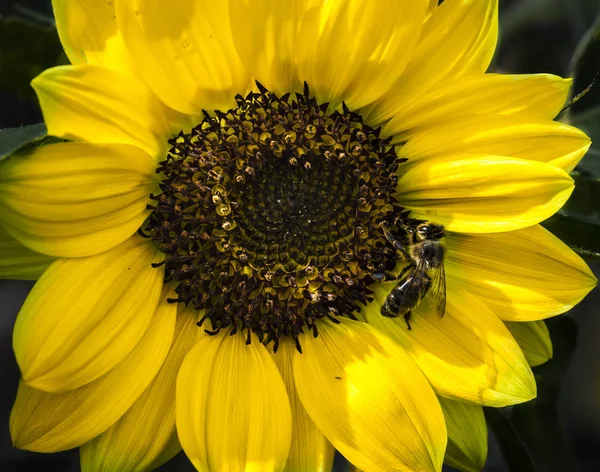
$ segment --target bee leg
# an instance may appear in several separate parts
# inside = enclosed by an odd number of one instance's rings
[[[407,327],[408,330],[412,330],[410,323],[411,313],[410,309],[408,312],[404,314],[404,319],[406,323]]]

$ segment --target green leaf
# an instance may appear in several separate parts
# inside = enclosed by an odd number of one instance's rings
[[[577,327],[575,321],[566,315],[546,320],[553,344],[554,356],[552,360],[533,369],[538,388],[538,395],[536,399],[521,405],[499,409],[486,408],[486,418],[499,444],[509,469],[513,472],[563,472],[567,470],[574,472],[581,470],[570,447],[569,442],[565,440],[563,428],[558,417],[557,402],[561,384],[570,362],[577,338]]]
[[[2,160],[25,147],[34,143],[39,143],[46,136],[47,130],[44,123],[38,123],[38,124],[14,128],[0,129],[0,160]]]

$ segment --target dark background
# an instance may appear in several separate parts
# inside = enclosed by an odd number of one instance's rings
[[[539,388],[539,399],[524,406],[489,412],[490,434],[490,452],[486,472],[525,471],[600,471],[600,316],[600,291],[596,289],[568,316],[549,321],[555,347],[555,360],[535,370]],[[578,93],[587,88],[600,71],[600,46],[583,48],[599,24],[600,0],[500,0],[500,40],[492,69],[499,72],[522,73],[546,72],[575,77],[574,92]],[[41,122],[41,114],[34,94],[29,85],[31,79],[48,67],[68,62],[61,48],[53,23],[50,0],[0,0],[0,128],[14,127]],[[0,281],[0,447],[0,472],[37,470],[52,471],[79,471],[77,451],[48,455],[36,454],[12,448],[8,428],[8,419],[19,376],[11,346],[11,331],[17,313],[33,282]],[[560,118],[582,126],[600,144],[600,83]],[[600,147],[595,144],[580,171],[593,173],[595,183]],[[192,467],[181,453],[160,471],[193,471]],[[587,199],[597,217],[600,193],[592,193],[578,196]],[[590,265],[600,279],[600,265],[597,253]],[[343,460],[336,460],[336,470],[345,470]]]

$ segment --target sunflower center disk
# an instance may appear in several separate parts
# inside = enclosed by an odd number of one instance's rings
[[[141,233],[153,239],[165,255],[165,282],[176,283],[177,300],[205,312],[200,324],[209,319],[214,332],[227,328],[256,333],[260,340],[275,340],[275,350],[281,336],[292,336],[299,350],[298,335],[309,328],[317,335],[316,321],[324,317],[349,316],[370,298],[368,286],[374,282],[372,273],[394,270],[399,255],[386,241],[383,229],[394,226],[400,214],[407,214],[393,197],[397,181],[396,170],[401,161],[388,141],[379,138],[379,131],[363,123],[361,116],[348,110],[332,111],[312,98],[306,86],[303,94],[276,96],[259,85],[259,92],[236,97],[238,107],[226,112],[205,113],[204,120],[188,134],[181,133],[170,141],[172,148],[157,170],[162,178],[160,195],[152,195],[153,210]]]

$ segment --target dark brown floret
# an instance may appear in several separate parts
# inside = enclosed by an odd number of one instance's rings
[[[279,338],[289,336],[295,339],[299,350],[298,335],[307,328],[317,335],[316,321],[325,317],[334,320],[340,316],[349,316],[370,299],[369,285],[374,282],[371,274],[394,269],[399,255],[386,241],[382,227],[390,228],[396,224],[399,216],[407,214],[394,198],[399,162],[394,147],[379,137],[379,131],[363,123],[361,116],[346,109],[330,112],[327,105],[317,103],[305,86],[304,93],[277,97],[258,84],[259,91],[236,97],[238,107],[226,112],[204,113],[204,120],[188,134],[181,133],[170,141],[172,148],[157,170],[161,174],[160,194],[152,195],[153,211],[141,233],[153,239],[165,255],[165,280],[177,282],[177,301],[206,312],[200,324],[209,319],[214,333],[229,327],[232,333],[243,330],[254,331],[261,340],[274,340],[276,350]]]

